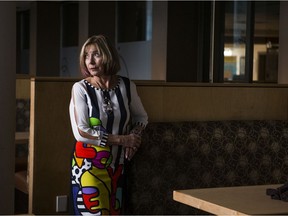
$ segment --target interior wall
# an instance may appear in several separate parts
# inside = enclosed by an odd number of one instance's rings
[[[14,214],[14,176],[15,154],[15,98],[16,60],[16,11],[15,2],[0,2],[0,44],[0,69],[1,67],[0,73],[1,77],[0,82],[0,118],[2,126],[0,132],[0,168],[1,172],[0,185],[1,196],[0,197],[0,214],[7,215]]]
[[[56,196],[61,195],[69,195],[70,175],[70,159],[74,142],[69,117],[68,109],[70,98],[72,85],[77,80],[67,79],[37,78],[32,80],[31,85],[31,117],[29,159],[29,213],[38,214],[56,214]],[[136,82],[138,91],[149,117],[149,122],[158,121],[177,121],[210,120],[272,120],[280,120],[287,119],[287,111],[288,85],[257,85],[252,87],[247,85],[205,85],[166,83]]]

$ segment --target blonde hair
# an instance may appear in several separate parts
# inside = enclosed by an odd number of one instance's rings
[[[91,76],[88,70],[85,63],[86,49],[88,47],[91,45],[95,45],[99,52],[103,57],[103,62],[104,74],[107,75],[114,75],[118,73],[118,72],[121,68],[118,53],[116,49],[109,40],[108,38],[103,35],[94,35],[86,40],[86,41],[83,45],[80,54],[80,70],[84,77],[88,77]]]

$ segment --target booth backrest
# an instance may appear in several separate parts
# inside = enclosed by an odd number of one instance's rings
[[[191,207],[173,201],[172,196],[173,190],[213,187],[217,187],[282,183],[287,182],[288,172],[288,121],[258,121],[202,121],[180,122],[155,122],[149,124],[143,136],[142,145],[128,167],[128,179],[127,206],[126,213],[134,215],[147,214],[153,214],[157,215],[168,214],[199,214],[199,211]]]

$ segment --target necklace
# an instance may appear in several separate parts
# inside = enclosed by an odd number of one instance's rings
[[[109,115],[113,112],[112,100],[111,102],[110,98],[109,91],[106,90],[111,86],[112,82],[111,83],[112,76],[110,76],[108,84],[108,85],[107,87],[104,83],[104,85],[101,85],[97,80],[96,82],[98,86],[101,90],[102,91],[103,103],[102,108],[105,113]]]
[[[109,115],[113,112],[113,108],[112,101],[107,97],[103,95],[104,96],[102,108],[105,113]]]

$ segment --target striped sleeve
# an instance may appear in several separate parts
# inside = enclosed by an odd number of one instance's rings
[[[134,126],[139,125],[144,128],[145,128],[148,123],[148,117],[147,113],[137,92],[136,86],[134,82],[130,81],[130,85],[131,97],[130,109],[132,120],[132,125]]]
[[[102,131],[96,130],[90,127],[89,120],[88,108],[89,104],[89,97],[87,94],[84,84],[80,82],[73,84],[69,109],[70,118],[73,134],[76,140],[87,144],[91,144],[99,146],[106,146],[107,142],[108,135],[106,132]]]

